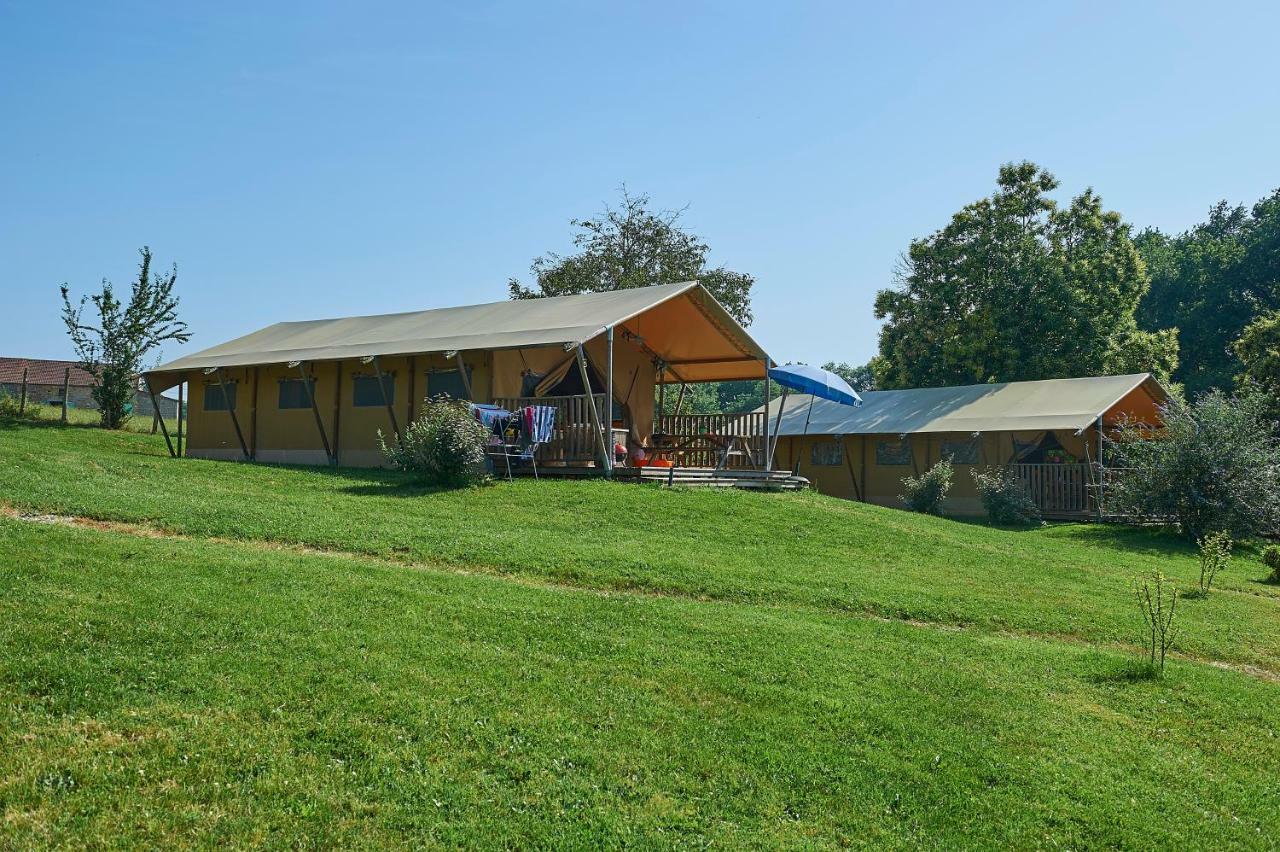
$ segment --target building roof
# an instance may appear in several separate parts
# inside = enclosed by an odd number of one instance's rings
[[[213,368],[443,352],[509,349],[581,344],[602,334],[609,326],[626,325],[664,360],[688,363],[689,381],[745,377],[742,362],[767,358],[765,352],[698,282],[686,282],[634,289],[436,309],[404,313],[279,323],[162,365],[151,373]],[[676,310],[685,311],[678,334],[670,321],[643,323],[641,316],[665,305],[664,316]],[[750,376],[760,375],[760,366]]]
[[[63,385],[66,368],[70,368],[70,387],[88,387],[94,384],[93,377],[75,361],[21,358],[15,357],[0,357],[0,383],[20,384],[23,377],[24,367],[27,371],[27,380],[29,384],[53,385]]]
[[[815,399],[810,417],[808,395],[788,395],[778,431],[779,436],[941,433],[1086,429],[1134,390],[1145,386],[1156,402],[1166,401],[1167,393],[1149,373],[1128,375],[1063,379],[947,387],[863,392],[864,405],[855,407]],[[771,401],[769,429],[773,428],[781,398]]]

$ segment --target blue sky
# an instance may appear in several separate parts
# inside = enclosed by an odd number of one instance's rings
[[[1180,3],[989,4],[719,3],[189,3],[0,3],[0,286],[9,314],[0,325],[0,355],[69,356],[58,316],[57,286],[65,280],[81,293],[104,277],[126,286],[143,243],[166,265],[176,260],[190,352],[279,320],[394,311],[502,299],[508,276],[525,277],[536,254],[570,248],[569,218],[596,213],[622,183],[665,207],[689,206],[684,222],[712,245],[713,262],[757,276],[754,333],[777,359],[864,361],[877,348],[872,303],[909,241],[937,229],[960,206],[991,191],[1000,162],[1032,158],[1062,179],[1064,197],[1091,185],[1130,222],[1176,231],[1193,225],[1217,199],[1250,203],[1280,185],[1280,4]]]

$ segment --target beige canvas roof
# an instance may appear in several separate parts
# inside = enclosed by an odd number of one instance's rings
[[[1137,388],[1145,386],[1157,402],[1163,402],[1168,395],[1150,374],[1077,378],[933,388],[862,392],[864,404],[857,408],[823,400],[815,400],[806,431],[810,399],[809,395],[788,395],[778,431],[779,436],[940,433],[1085,429]],[[770,405],[770,429],[778,412],[779,398]]]
[[[669,361],[680,377],[690,381],[708,381],[762,376],[765,352],[699,283],[688,282],[616,291],[445,308],[404,313],[279,323],[162,365],[149,374],[201,369],[413,354],[578,345],[596,337],[612,326],[628,331],[657,356]]]

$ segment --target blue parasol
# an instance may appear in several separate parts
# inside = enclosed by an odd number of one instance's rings
[[[855,406],[862,404],[862,399],[854,389],[839,375],[827,370],[802,364],[790,364],[772,368],[768,372],[770,378],[782,385],[786,391],[794,391],[846,405]]]
[[[851,406],[861,406],[862,398],[842,377],[828,370],[801,364],[788,364],[768,369],[768,377],[782,385],[784,391],[781,398],[773,432],[773,446],[768,454],[771,461],[776,446],[781,418],[788,394],[792,391],[811,395],[804,431],[806,435],[814,400],[819,398]]]

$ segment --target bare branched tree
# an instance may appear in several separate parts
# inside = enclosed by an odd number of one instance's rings
[[[172,294],[177,275],[176,264],[168,273],[153,276],[151,270],[152,255],[149,247],[142,247],[138,279],[133,283],[127,305],[115,296],[113,285],[104,278],[100,293],[83,296],[73,304],[68,285],[64,283],[60,289],[63,302],[62,316],[81,366],[94,377],[93,398],[99,407],[102,427],[119,429],[127,420],[137,377],[147,353],[165,341],[188,342],[187,324],[177,318],[178,298]],[[85,307],[91,304],[96,317],[85,317]]]

